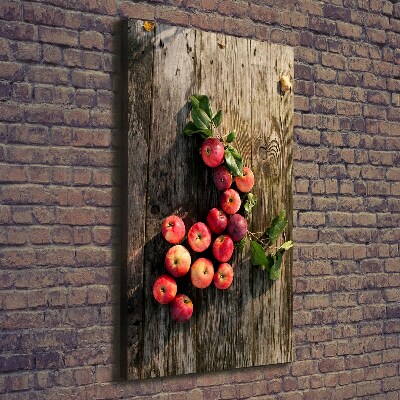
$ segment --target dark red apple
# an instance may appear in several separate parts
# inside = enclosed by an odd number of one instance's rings
[[[213,172],[213,180],[218,190],[224,190],[229,189],[232,184],[233,180],[232,176],[229,172],[227,168],[225,166],[219,165],[221,166],[216,167]]]
[[[225,229],[227,225],[228,219],[225,213],[221,210],[217,208],[212,208],[209,212],[207,216],[207,224],[211,231],[216,234],[221,234]]]
[[[234,242],[238,242],[246,235],[247,231],[247,222],[245,218],[241,215],[239,214],[234,214],[229,218],[227,227],[227,231],[228,233],[232,238]]]

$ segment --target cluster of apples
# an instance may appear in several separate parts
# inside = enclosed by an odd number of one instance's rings
[[[190,270],[190,278],[192,283],[196,288],[203,289],[208,287],[213,282],[217,289],[226,289],[230,287],[233,281],[234,273],[232,266],[228,263],[234,251],[234,243],[243,239],[247,232],[247,222],[243,216],[237,213],[241,206],[241,199],[239,193],[230,187],[234,181],[238,190],[244,193],[250,192],[254,184],[254,176],[250,168],[244,167],[242,176],[233,177],[227,168],[222,165],[224,158],[224,144],[216,138],[207,138],[201,148],[201,155],[204,162],[207,166],[214,168],[213,179],[216,186],[222,192],[220,196],[220,208],[212,208],[206,216],[206,223],[200,222],[195,223],[188,231],[187,241],[191,249],[197,253],[205,252],[212,244],[212,254],[219,263],[216,273],[212,262],[208,258],[200,257],[192,264],[191,253],[181,244],[185,237],[186,231],[183,220],[174,214],[168,217],[162,222],[162,234],[167,241],[174,245],[167,252],[165,258],[165,267],[169,275],[164,274],[157,278],[153,286],[153,296],[160,304],[170,304],[171,317],[178,322],[185,322],[190,319],[193,313],[193,304],[189,297],[183,294],[177,294],[177,284],[175,278],[184,277]],[[212,233],[218,235],[213,242]]]

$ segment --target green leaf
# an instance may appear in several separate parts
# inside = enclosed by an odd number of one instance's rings
[[[251,240],[250,245],[251,261],[252,265],[257,266],[255,265],[266,266],[269,264],[268,261],[267,257],[263,248],[257,241],[253,240]]]
[[[213,136],[213,134],[211,130],[209,129],[203,129],[198,131],[202,137],[202,138],[206,139]]]
[[[287,225],[288,222],[285,217],[286,217],[285,211],[282,211],[279,215],[272,220],[271,225],[269,229],[267,229],[266,234],[271,243],[274,243],[281,234]]]
[[[228,146],[225,150],[225,162],[228,169],[233,176],[234,177],[243,175],[243,160],[241,156],[235,148],[231,146]]]
[[[220,110],[214,115],[213,119],[212,119],[215,126],[216,127],[217,127],[221,124],[222,120],[222,110]]]
[[[280,250],[286,251],[293,247],[294,246],[293,241],[288,241],[284,243],[283,243],[279,249]]]
[[[246,244],[246,240],[247,240],[246,236],[244,237],[243,237],[240,241],[235,244],[236,251],[237,250],[240,254],[244,249]]]
[[[274,262],[269,271],[269,277],[271,280],[275,280],[279,279],[280,275],[280,271],[284,253],[288,250],[293,247],[293,242],[291,241],[287,241],[279,248],[274,256],[273,255]]]
[[[283,253],[278,250],[274,257],[273,255],[274,262],[272,266],[269,271],[269,278],[274,281],[280,278],[280,269],[282,261]]]
[[[193,107],[198,108],[204,111],[210,119],[210,121],[213,117],[213,113],[209,99],[206,95],[192,95],[190,99]]]
[[[257,203],[257,196],[251,193],[248,193],[246,197],[246,200],[244,204],[244,208],[247,213],[250,213],[252,209]]]
[[[195,95],[194,95],[190,97],[190,102],[191,100],[192,107],[197,108],[199,108],[200,104],[199,101]]]
[[[274,264],[275,260],[274,256],[272,254],[268,254],[267,257],[268,265],[264,266],[263,265],[263,269],[268,269],[268,271],[271,269]]]
[[[193,108],[191,112],[192,118],[194,123],[199,130],[203,130],[211,128],[210,127],[210,119],[207,115],[202,109],[198,108]]]
[[[236,131],[231,131],[228,135],[226,141],[229,143],[233,142],[237,135]]]
[[[189,136],[191,136],[195,133],[200,131],[199,130],[195,124],[191,121],[187,123],[184,129],[184,133]]]
[[[210,119],[210,121],[213,117],[213,112],[209,99],[206,95],[197,95],[197,98],[199,102],[199,108],[203,110],[208,116]]]

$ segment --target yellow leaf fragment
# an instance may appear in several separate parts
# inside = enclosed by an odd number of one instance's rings
[[[157,24],[153,21],[145,21],[143,24],[143,28],[148,32],[153,31],[156,25]]]
[[[286,75],[282,75],[280,78],[280,83],[282,92],[286,93],[286,92],[290,90],[292,86],[290,79],[290,77]]]

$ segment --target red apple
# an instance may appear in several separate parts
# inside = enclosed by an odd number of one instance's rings
[[[234,275],[234,273],[233,269],[230,264],[226,263],[221,263],[223,264],[220,264],[217,271],[214,275],[213,282],[214,280],[214,285],[219,289],[225,289],[229,288],[232,283]]]
[[[243,171],[243,176],[239,176],[235,177],[235,182],[237,187],[240,191],[245,193],[250,192],[254,185],[254,175],[250,168],[244,166]]]
[[[221,141],[215,138],[207,138],[201,147],[201,155],[204,162],[207,166],[212,167],[216,167],[223,163],[224,155],[224,147]]]
[[[217,234],[221,234],[225,229],[227,225],[228,221],[226,214],[221,210],[217,208],[212,208],[209,212],[207,216],[207,222],[208,226],[213,233]]]
[[[213,180],[218,190],[224,190],[229,189],[233,181],[232,175],[229,173],[228,169],[224,166],[220,165],[214,169],[213,176]]]
[[[239,195],[238,192],[233,189],[229,189],[225,191],[224,191],[220,197],[220,203],[221,207],[225,213],[229,214],[233,214],[237,213],[240,208],[241,204],[241,200]]]
[[[207,225],[201,222],[196,222],[190,229],[188,233],[188,242],[191,248],[196,252],[201,252],[205,250],[210,246],[211,240],[211,232]]]
[[[171,302],[175,298],[177,291],[177,286],[176,282],[173,278],[169,276],[164,274],[157,278],[153,285],[153,295],[156,300],[161,304],[167,304]]]
[[[222,235],[215,239],[212,249],[213,250],[213,254],[217,261],[222,262],[227,262],[231,257],[234,249],[234,245],[232,239],[227,235]]]
[[[238,242],[246,235],[247,231],[247,222],[245,218],[241,215],[239,214],[233,214],[229,219],[227,227],[228,234],[230,235],[234,242]]]
[[[209,286],[213,280],[214,270],[213,265],[211,261],[205,258],[198,258],[193,264],[191,268],[191,281],[193,285],[197,288],[203,289]]]
[[[169,249],[166,255],[165,260],[165,266],[168,272],[175,277],[181,277],[188,273],[191,263],[191,257],[189,252],[184,246],[180,245],[175,245]]]
[[[181,242],[185,235],[185,226],[183,220],[179,217],[175,215],[171,215],[164,219],[162,226],[162,234],[167,241],[172,244],[176,244]]]
[[[193,304],[189,297],[183,294],[178,294],[173,300],[170,306],[170,312],[171,316],[176,322],[183,323],[189,320],[193,313]]]

